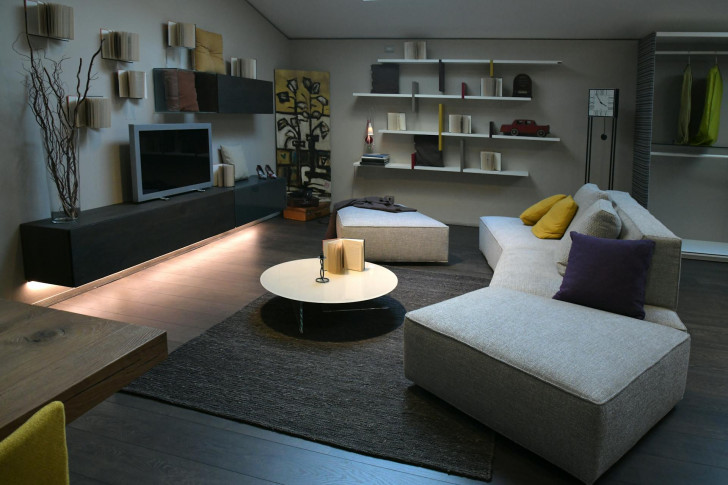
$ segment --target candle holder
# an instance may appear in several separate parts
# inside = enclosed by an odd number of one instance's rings
[[[320,260],[320,275],[317,279],[316,277],[316,282],[321,283],[325,283],[329,282],[329,278],[325,278],[324,261],[324,255],[322,251],[319,258]]]

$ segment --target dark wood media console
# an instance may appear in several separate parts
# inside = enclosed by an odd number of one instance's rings
[[[167,200],[156,200],[139,204],[125,203],[83,211],[77,222],[66,224],[53,224],[49,219],[21,224],[20,231],[26,280],[73,287],[79,286],[197,242],[281,211],[286,207],[286,188],[284,179],[251,180],[239,181],[234,188],[213,187],[203,192],[194,192],[175,196]]]

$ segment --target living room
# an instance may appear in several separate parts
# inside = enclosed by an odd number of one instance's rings
[[[211,123],[213,156],[221,145],[242,145],[252,180],[258,164],[276,169],[276,114],[159,113],[155,109],[152,69],[187,67],[183,52],[166,46],[167,21],[192,22],[199,28],[222,35],[225,62],[234,57],[255,58],[258,79],[273,82],[275,70],[287,69],[330,73],[330,201],[387,195],[450,227],[450,255],[448,264],[405,264],[397,271],[489,280],[494,273],[478,247],[478,223],[482,216],[518,217],[527,207],[553,194],[575,194],[584,183],[587,157],[591,160],[590,181],[607,190],[613,169],[613,189],[634,194],[637,127],[640,40],[655,32],[719,32],[727,19],[719,2],[703,2],[688,9],[677,2],[641,7],[639,12],[606,6],[537,8],[520,1],[504,7],[503,20],[490,19],[474,1],[467,4],[479,14],[475,23],[452,11],[451,2],[418,2],[416,9],[400,1],[349,2],[345,9],[333,2],[313,2],[304,8],[298,2],[217,0],[204,5],[183,1],[129,2],[119,5],[70,0],[75,19],[74,40],[40,42],[51,58],[66,56],[64,78],[71,86],[79,57],[87,64],[99,44],[99,28],[138,32],[141,58],[133,64],[97,58],[90,94],[111,99],[111,127],[79,130],[80,212],[131,201],[128,124]],[[80,288],[26,280],[19,226],[49,217],[48,187],[40,131],[28,107],[21,54],[26,52],[22,3],[4,5],[1,116],[8,128],[3,133],[7,174],[0,183],[6,207],[0,216],[2,244],[0,291],[5,299],[150,326],[166,329],[170,353],[266,293],[258,278],[268,267],[297,258],[318,257],[327,219],[299,222],[277,217],[209,241],[207,245]],[[717,243],[696,259],[683,259],[678,314],[693,337],[687,395],[672,414],[654,430],[601,480],[632,483],[701,481],[718,483],[726,477],[725,349],[728,336],[720,321],[724,306],[726,266],[721,260],[728,235],[724,212],[728,202],[725,167],[720,163],[727,135],[724,126],[714,147],[682,173],[687,158],[653,156],[647,181],[650,212],[683,240]],[[160,435],[167,427],[210,432],[238,424],[127,394],[118,394],[68,427],[72,482],[145,481],[127,469],[140,465],[148,436],[123,438],[123,445],[108,436],[129,426],[137,409]],[[410,100],[354,94],[372,91],[371,67],[382,59],[404,59],[404,42],[425,39],[428,59],[483,59],[555,61],[543,64],[494,64],[494,76],[502,79],[506,98],[517,75],[525,72],[533,83],[530,101],[419,100],[415,111]],[[445,168],[477,159],[481,150],[502,152],[503,171],[522,175],[469,173],[462,171],[395,170],[355,165],[367,148],[364,139],[368,119],[373,125],[373,152],[388,152],[396,163],[409,163],[413,137],[388,132],[387,113],[405,111],[408,130],[436,131],[440,103],[447,114],[472,114],[472,134],[493,134],[491,126],[528,118],[550,127],[549,140],[490,139],[443,137]],[[725,39],[708,39],[709,49],[689,44],[692,55],[678,54],[664,62],[656,80],[654,142],[671,144],[677,116],[683,68],[690,60],[697,90],[714,60],[724,60]],[[252,463],[242,475],[287,482],[354,481],[325,475],[327,466],[357,469],[362,481],[473,481],[351,453],[336,465],[323,461],[307,480],[256,472]],[[419,82],[419,93],[460,94],[464,82],[468,96],[480,95],[480,79],[488,76],[489,65],[447,64],[441,91],[437,65],[400,64],[400,93],[410,93],[412,82]],[[567,482],[574,478],[504,437],[496,446],[492,483]],[[260,435],[256,443],[281,441],[290,448],[272,449],[304,470],[311,456],[342,456],[344,451],[271,433]],[[194,458],[176,451],[162,457],[170,441],[150,445],[162,468],[179,467],[171,476],[212,476],[228,466],[226,461],[208,461],[195,471]],[[116,72],[125,68],[147,72],[148,98],[132,100],[117,97]],[[589,117],[590,89],[619,89],[618,117]],[[160,288],[183,282],[196,289],[162,305],[151,301]],[[97,444],[107,468],[89,464],[98,457],[84,439]],[[401,475],[376,475],[376,467],[395,469]],[[180,306],[195,293],[200,297],[196,307]],[[252,425],[239,434],[249,437],[259,432]],[[157,484],[165,474],[149,471]],[[699,117],[704,102],[692,106]],[[117,452],[133,458],[113,460]],[[222,475],[220,481],[245,480]],[[307,448],[299,457],[290,449]],[[607,22],[611,16],[631,22]],[[358,17],[354,25],[340,20]],[[672,100],[666,108],[656,100]],[[593,132],[587,149],[588,128]]]

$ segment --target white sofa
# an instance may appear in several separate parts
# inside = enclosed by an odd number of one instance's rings
[[[585,215],[594,203],[616,212],[621,227],[619,239],[652,239],[656,244],[647,280],[644,321],[553,299],[563,280],[556,263],[568,256],[568,242],[538,239],[518,218],[488,216],[480,218],[480,249],[495,272],[489,287],[408,313],[405,318],[405,374],[409,379],[497,431],[538,454],[587,483],[593,482],[623,455],[683,397],[689,360],[690,337],[675,311],[677,306],[681,241],[625,192],[601,191],[593,184],[587,184],[573,196],[579,208],[568,230],[586,227]]]

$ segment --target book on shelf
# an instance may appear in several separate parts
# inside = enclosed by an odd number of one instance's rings
[[[194,49],[196,46],[196,24],[192,23],[174,22],[170,21],[168,24],[168,46],[173,47],[181,47],[189,49]]]
[[[462,82],[461,85],[461,99],[465,99],[465,98],[467,94],[467,86],[465,82]]]
[[[498,152],[482,151],[480,152],[481,164],[481,170],[492,171],[501,171],[501,153]]]
[[[239,58],[231,58],[231,66],[230,75],[233,76],[253,79],[257,79],[257,59]]]
[[[388,113],[388,130],[402,131],[406,131],[406,113]]]
[[[449,116],[449,131],[452,133],[456,133],[471,134],[471,115],[466,115],[454,114]]]
[[[405,41],[404,44],[404,58],[413,60],[420,59],[427,59],[426,41]]]
[[[390,158],[389,154],[369,153],[362,155],[360,163],[362,165],[377,165],[382,166],[387,164],[390,162]]]
[[[99,97],[88,97],[79,105],[78,96],[66,96],[66,107],[70,116],[72,116],[75,109],[76,117],[75,122],[77,127],[106,128],[111,126],[111,104],[109,98]]]
[[[113,31],[101,29],[102,42],[102,57],[106,59],[125,61],[130,62],[139,60],[139,36],[137,33],[117,31]]]
[[[503,97],[503,82],[502,78],[486,77],[488,78],[481,78],[481,96],[498,97]]]
[[[74,20],[73,7],[59,4],[34,1],[26,1],[26,9],[28,17],[28,34],[71,40],[74,38]]]
[[[118,73],[118,93],[119,97],[128,98],[143,99],[147,98],[146,76],[146,72],[142,71],[119,70]]]
[[[365,241],[362,239],[338,238],[324,240],[322,250],[324,257],[324,270],[332,274],[344,274],[347,270],[364,271],[365,267]]]

